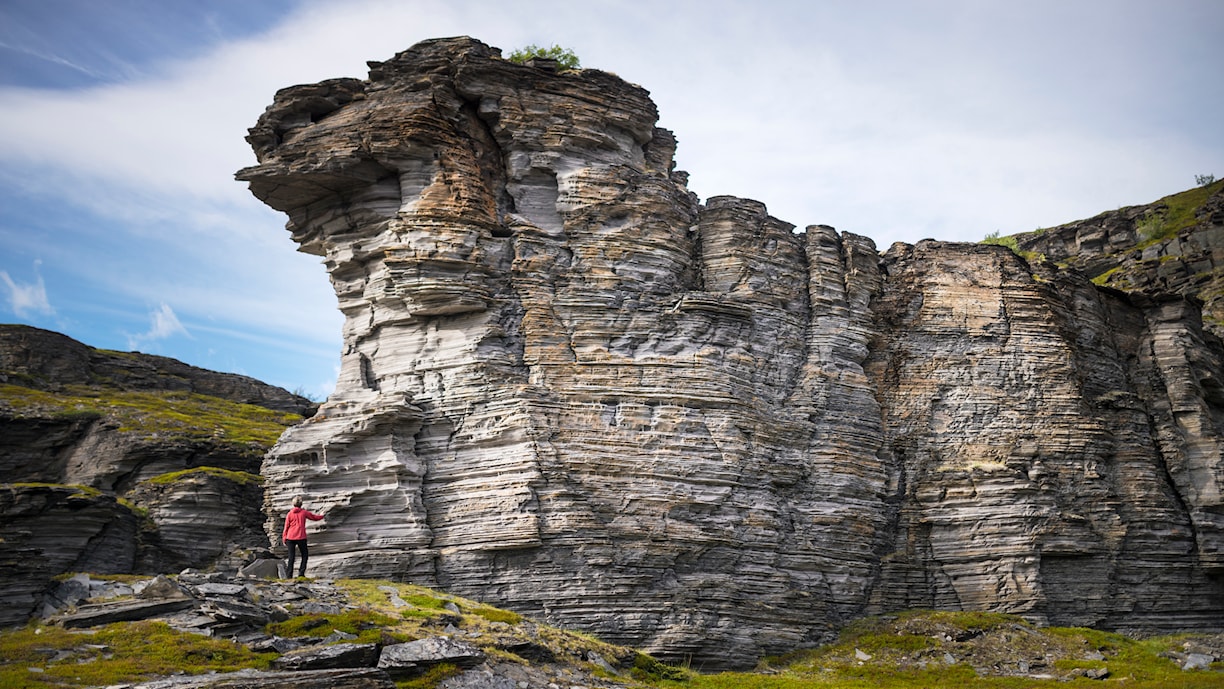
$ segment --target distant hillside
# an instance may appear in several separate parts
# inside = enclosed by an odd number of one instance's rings
[[[263,493],[258,473],[262,457],[285,429],[316,410],[312,401],[248,377],[205,370],[166,357],[95,349],[58,333],[21,325],[0,325],[0,546],[0,624],[22,623],[36,606],[51,578],[67,570],[113,573],[178,571],[183,568],[238,564],[270,546],[261,528]]]
[[[1130,293],[1159,294],[1179,294],[1202,302],[1204,326],[1218,336],[1224,337],[1224,179],[1213,183],[1168,196],[1146,205],[1130,206],[1102,213],[1092,218],[994,240],[1009,245],[1030,260],[1046,260],[1082,271],[1096,283]]]

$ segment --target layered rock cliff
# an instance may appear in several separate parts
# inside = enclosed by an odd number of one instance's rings
[[[58,333],[20,325],[0,325],[0,626],[25,623],[56,575],[84,570],[97,573],[176,572],[186,567],[235,567],[256,550],[266,553],[270,544],[262,529],[262,490],[257,475],[263,454],[284,428],[315,409],[311,401],[247,377],[203,370],[166,357],[94,349]]]
[[[551,63],[516,65],[477,40],[429,40],[371,68],[368,80],[344,79],[284,89],[249,133],[259,164],[238,172],[258,198],[288,215],[293,241],[324,260],[345,317],[342,368],[336,391],[315,416],[287,432],[263,463],[269,534],[295,493],[328,515],[310,539],[314,572],[412,581],[471,596],[703,667],[733,666],[824,639],[857,614],[915,606],[1019,612],[1039,622],[1131,629],[1211,628],[1224,619],[1224,386],[1221,340],[1202,328],[1197,304],[1178,295],[1129,293],[1096,286],[1075,269],[1026,260],[1005,247],[924,242],[879,253],[870,239],[817,225],[798,232],[754,201],[730,197],[696,199],[672,164],[676,140],[662,128],[646,91],[601,71],[557,72]]]

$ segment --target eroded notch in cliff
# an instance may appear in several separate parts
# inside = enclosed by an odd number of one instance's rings
[[[494,237],[509,237],[514,233],[503,220],[507,214],[516,212],[515,201],[507,186],[507,162],[503,151],[485,117],[496,119],[497,115],[496,107],[486,108],[482,107],[487,99],[482,99],[479,103],[469,100],[464,101],[460,111],[459,127],[469,143],[473,157],[477,163],[481,181],[491,196],[495,207],[495,217],[499,220],[490,229]]]

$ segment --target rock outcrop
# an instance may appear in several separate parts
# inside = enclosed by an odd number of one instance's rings
[[[675,138],[662,128],[646,91],[604,72],[512,64],[478,40],[429,40],[371,68],[368,80],[344,79],[282,89],[248,136],[259,163],[238,173],[258,198],[288,215],[293,241],[324,260],[346,320],[338,389],[314,416],[285,434],[262,465],[270,536],[292,495],[302,494],[328,515],[311,538],[312,572],[418,581],[708,668],[734,666],[829,638],[838,626],[864,612],[914,606],[1019,612],[1038,622],[1152,630],[1220,627],[1224,615],[1224,366],[1220,339],[1202,327],[1196,303],[1173,293],[1127,293],[1096,286],[1076,270],[1027,261],[1005,247],[925,242],[880,253],[869,239],[816,224],[798,232],[754,201],[730,197],[697,200],[673,166]]]
[[[14,324],[0,327],[0,591],[0,626],[24,623],[53,577],[68,571],[114,573],[179,571],[185,567],[237,567],[270,546],[262,530],[262,490],[257,475],[263,454],[285,426],[314,411],[313,402],[248,377],[205,371],[165,357],[97,350],[57,333]]]
[[[1177,294],[1202,302],[1204,328],[1224,338],[1224,179],[1144,205],[1104,212],[1092,218],[1014,236],[1017,250],[1036,261],[1050,261],[1079,269],[1096,283],[1130,292]]]
[[[230,687],[245,689],[288,689],[348,687],[394,688],[398,681],[462,688],[575,686],[610,689],[641,685],[629,677],[664,670],[657,662],[635,651],[544,626],[514,614],[471,601],[406,585],[356,587],[326,580],[268,580],[250,576],[186,572],[174,578],[164,576],[125,583],[78,574],[60,583],[47,597],[42,621],[74,630],[122,622],[158,622],[186,636],[227,640],[254,652],[271,654],[271,671],[250,669],[191,676],[178,672],[173,676],[110,686],[153,689],[184,689],[198,687]],[[39,657],[47,668],[97,660],[88,651],[66,649]],[[146,675],[135,658],[125,658],[128,673]],[[21,658],[22,669],[45,670]],[[81,635],[82,643],[95,641],[88,635]]]

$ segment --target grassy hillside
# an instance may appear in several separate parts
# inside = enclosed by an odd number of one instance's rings
[[[0,406],[10,417],[106,418],[116,423],[118,432],[168,439],[201,440],[209,439],[236,445],[256,444],[267,447],[273,444],[286,427],[299,421],[301,416],[205,395],[180,391],[136,391],[78,385],[51,392],[13,384],[2,384],[0,388]]]

